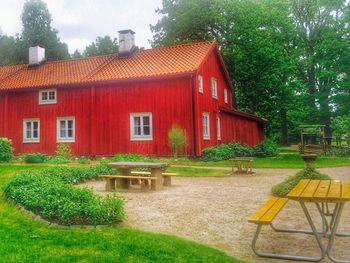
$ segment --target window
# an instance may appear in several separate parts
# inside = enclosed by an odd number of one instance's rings
[[[216,98],[218,98],[217,95],[217,80],[213,78],[212,77],[211,82],[212,98],[218,99]]]
[[[209,113],[203,113],[202,117],[203,131],[203,139],[208,140],[210,139],[210,126]]]
[[[39,93],[39,104],[55,104],[57,101],[57,93],[56,89],[52,89],[48,90],[40,90]]]
[[[40,141],[40,121],[37,119],[32,119],[30,120],[24,120],[23,123],[23,142],[26,143],[39,143]]]
[[[130,118],[131,139],[131,140],[138,141],[148,140],[152,140],[152,114],[150,113],[131,113]]]
[[[201,93],[203,93],[203,78],[200,74],[198,77],[198,91]]]
[[[64,118],[58,118],[57,121],[57,142],[75,142],[75,118],[73,117],[66,117]]]
[[[220,119],[217,115],[217,120],[216,118],[217,122],[217,139],[220,140],[221,140],[221,128],[220,123]]]
[[[227,103],[228,103],[228,93],[227,89],[224,89],[224,102]]]

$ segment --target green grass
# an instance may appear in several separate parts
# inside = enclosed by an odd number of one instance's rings
[[[29,217],[7,202],[2,198],[0,201],[0,253],[1,257],[0,261],[9,263],[14,262],[240,262],[214,249],[179,238],[167,235],[155,234],[119,227],[115,228],[93,229],[54,229],[33,220]],[[18,165],[0,165],[0,185],[1,190],[5,184],[14,177],[16,171],[27,169],[41,169],[46,166]]]
[[[299,169],[304,168],[304,163],[299,154],[281,154],[276,157],[260,158],[254,158],[253,168],[272,168]],[[316,161],[316,168],[337,167],[350,166],[350,158],[333,157],[319,156]],[[209,162],[195,161],[186,159],[182,159],[177,161],[170,161],[170,164],[178,165],[193,166],[218,167],[232,167],[232,161],[227,160],[223,161],[213,162],[214,161]]]
[[[179,173],[182,177],[221,177],[229,174],[231,172],[226,170],[210,169],[205,169],[186,167],[169,167],[167,170],[167,172]]]

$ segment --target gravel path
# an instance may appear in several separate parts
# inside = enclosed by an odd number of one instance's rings
[[[230,255],[248,262],[291,262],[286,261],[267,259],[256,257],[251,250],[250,243],[255,231],[255,225],[247,223],[247,218],[267,200],[270,194],[271,186],[283,180],[288,176],[295,174],[299,170],[289,169],[257,169],[257,176],[239,176],[220,178],[173,178],[173,186],[157,191],[140,192],[139,190],[130,190],[119,193],[126,199],[125,206],[128,219],[122,224],[127,227],[160,233],[175,235],[216,248]],[[310,255],[317,253],[317,246],[313,237],[299,234],[280,234],[272,232],[268,227],[264,227],[261,237],[260,248],[278,248],[278,252],[283,252]],[[276,225],[291,227],[307,227],[307,222],[298,203],[290,201],[276,220]],[[322,172],[328,174],[335,179],[350,180],[350,167],[318,169]],[[337,238],[337,246],[336,255],[350,258],[350,238]],[[350,205],[346,205],[341,224],[341,229],[346,229],[350,233]],[[91,187],[100,195],[106,195],[103,181],[96,181],[80,185]],[[311,207],[312,214],[317,215],[316,209]],[[321,262],[329,262],[327,259]]]

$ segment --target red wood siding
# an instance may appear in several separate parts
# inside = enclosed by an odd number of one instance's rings
[[[168,80],[82,88],[62,89],[57,89],[57,104],[43,105],[38,105],[38,90],[26,91],[9,93],[8,112],[8,124],[7,135],[13,142],[16,153],[24,153],[37,152],[53,154],[56,147],[56,127],[57,117],[75,117],[75,143],[71,143],[73,153],[79,155],[112,155],[118,153],[132,153],[166,155],[170,154],[167,133],[174,123],[186,129],[188,140],[188,153],[192,155],[193,138],[192,134],[191,97],[191,78],[185,78]],[[130,141],[130,114],[139,112],[151,112],[153,121],[153,141]],[[23,143],[23,119],[40,118],[40,143]],[[4,97],[0,98],[0,115],[1,119],[0,134],[4,136]]]

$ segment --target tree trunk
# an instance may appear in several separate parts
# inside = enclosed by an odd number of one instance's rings
[[[288,127],[287,112],[285,108],[283,106],[280,111],[280,115],[281,131],[281,144],[284,145],[289,145],[288,134]]]

